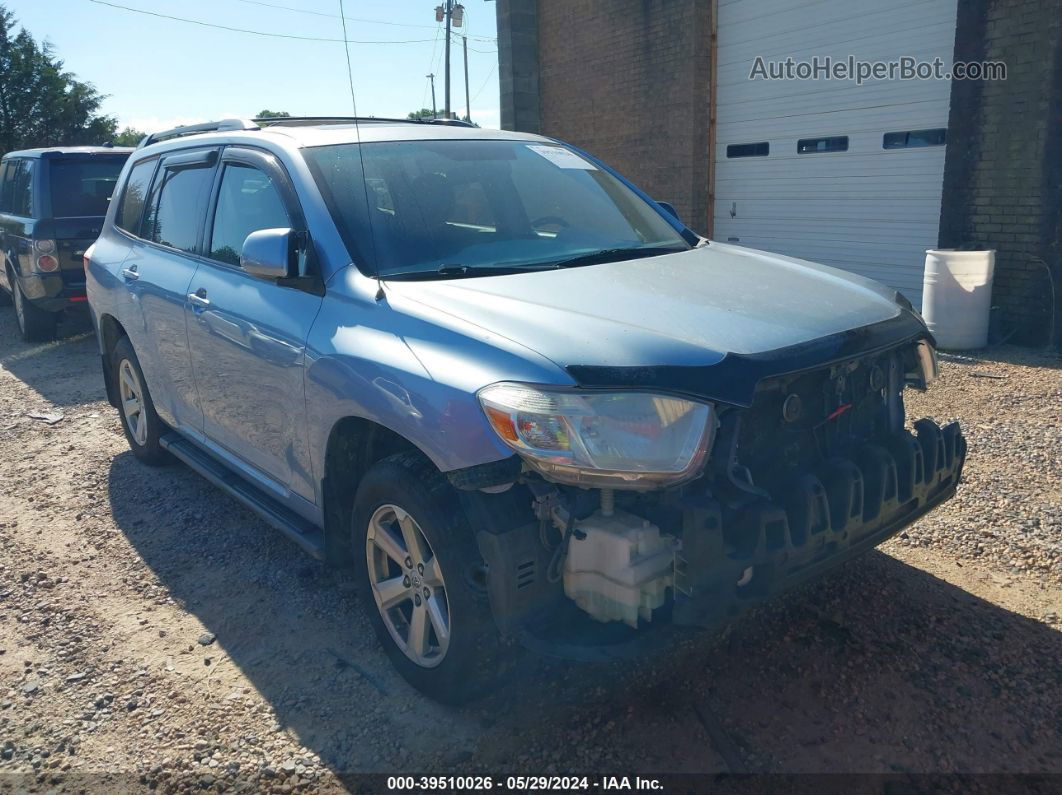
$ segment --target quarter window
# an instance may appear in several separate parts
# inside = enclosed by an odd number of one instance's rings
[[[0,212],[7,213],[11,211],[12,199],[13,178],[17,165],[17,161],[11,160],[3,162],[2,175],[2,185],[0,185]]]
[[[213,168],[201,168],[164,169],[156,178],[147,214],[143,224],[144,237],[154,242],[187,252],[195,252],[205,198],[213,173]]]
[[[758,142],[756,143],[733,144],[727,145],[726,154],[727,158],[735,158],[759,156],[769,156],[769,142]]]
[[[848,150],[848,136],[834,136],[832,137],[827,137],[803,139],[798,140],[798,144],[797,149],[798,153],[813,153],[842,152]]]
[[[946,141],[946,128],[934,128],[934,129],[888,132],[883,135],[883,149],[917,148],[944,145]]]
[[[125,184],[118,215],[117,226],[133,234],[137,233],[152,175],[157,164],[155,158],[135,164]]]
[[[278,190],[270,177],[259,169],[239,164],[229,164],[225,166],[218,197],[210,247],[210,258],[238,266],[244,241],[253,232],[266,229],[291,227],[291,223]]]
[[[32,216],[32,186],[34,169],[32,160],[17,160],[12,176],[11,213],[17,216],[28,217]]]

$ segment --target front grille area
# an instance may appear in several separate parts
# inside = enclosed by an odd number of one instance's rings
[[[895,391],[890,392],[890,367],[900,367],[900,351],[893,350],[855,359],[813,371],[767,379],[758,386],[753,404],[749,409],[735,411],[723,421],[738,424],[734,454],[735,460],[749,471],[752,483],[768,491],[791,480],[795,473],[805,472],[832,458],[847,455],[868,441],[886,436],[897,429],[890,426],[890,401],[900,402],[898,415],[902,423],[902,398],[894,378]]]

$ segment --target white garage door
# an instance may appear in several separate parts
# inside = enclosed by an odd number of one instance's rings
[[[887,61],[906,56],[928,63],[939,57],[950,70],[955,36],[956,0],[920,0],[897,3],[856,0],[718,0],[714,238],[837,266],[881,281],[902,291],[919,307],[925,249],[937,245],[945,150],[941,137],[948,120],[950,85],[949,80],[845,80],[829,79],[772,81],[748,78],[758,56],[767,61],[807,61],[828,56],[835,60]]]

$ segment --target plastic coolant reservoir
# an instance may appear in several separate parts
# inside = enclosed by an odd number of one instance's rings
[[[581,532],[571,535],[564,570],[564,586],[566,595],[591,616],[600,621],[623,621],[636,629],[639,617],[651,621],[652,610],[663,605],[667,587],[673,585],[675,555],[682,543],[673,536],[661,534],[659,528],[646,520],[618,510],[611,516],[603,516],[599,510],[586,519],[576,523],[575,529]]]

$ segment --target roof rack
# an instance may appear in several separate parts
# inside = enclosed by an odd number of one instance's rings
[[[157,142],[206,132],[245,130],[257,130],[261,128],[253,121],[241,119],[223,119],[223,120],[183,126],[147,135],[140,142],[137,148],[141,148]]]
[[[471,127],[475,126],[465,120],[438,118],[400,118],[365,116],[305,116],[295,117],[280,117],[254,118],[253,122],[258,125],[281,126],[297,126],[328,123],[392,123],[433,124]]]
[[[266,126],[297,126],[330,123],[389,123],[432,124],[452,126],[475,127],[472,123],[460,119],[426,118],[405,119],[382,117],[305,116],[301,117],[292,117],[288,116],[248,119],[227,119],[184,126],[149,134],[140,141],[137,148],[141,148],[161,141],[208,132],[241,131],[250,131],[259,130]]]

